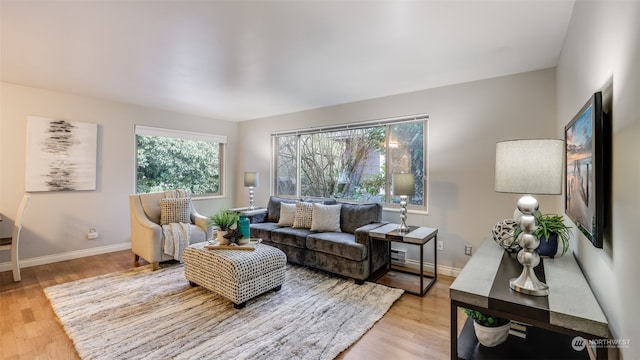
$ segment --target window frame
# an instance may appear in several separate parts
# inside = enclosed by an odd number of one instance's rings
[[[429,114],[419,114],[417,115],[403,116],[378,120],[348,123],[347,124],[292,130],[271,132],[271,138],[272,153],[271,160],[271,192],[277,196],[287,198],[301,198],[301,175],[300,156],[301,152],[300,145],[300,136],[318,133],[323,133],[364,128],[369,128],[379,126],[385,126],[385,147],[388,149],[385,152],[385,163],[390,165],[390,151],[388,151],[390,139],[389,133],[392,125],[422,121],[423,125],[423,205],[408,204],[408,208],[415,213],[428,214],[430,193],[429,150],[428,152],[429,134]],[[278,194],[278,182],[276,178],[278,175],[278,138],[282,136],[297,136],[296,155],[296,195],[282,195]],[[389,166],[385,166],[385,187],[384,202],[380,202],[385,209],[399,209],[400,205],[391,202],[391,181],[392,174]],[[348,201],[359,202],[358,200],[344,199]]]
[[[138,156],[137,135],[163,137],[180,139],[205,141],[219,144],[218,152],[219,156],[219,179],[218,192],[214,193],[198,194],[192,194],[192,198],[202,199],[219,198],[226,196],[226,183],[225,179],[226,169],[226,161],[225,157],[226,153],[227,136],[222,135],[165,128],[140,125],[135,124],[134,127],[134,152],[135,156],[134,173],[134,192],[138,194]]]

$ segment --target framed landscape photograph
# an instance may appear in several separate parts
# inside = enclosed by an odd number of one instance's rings
[[[602,248],[602,240],[606,219],[607,179],[605,175],[609,166],[606,155],[608,151],[608,144],[605,120],[606,116],[602,108],[602,95],[599,91],[593,95],[565,128],[565,138],[566,156],[565,163],[566,177],[565,200],[565,213],[576,225],[579,230],[598,248]]]

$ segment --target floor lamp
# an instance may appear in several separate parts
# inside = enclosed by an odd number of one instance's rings
[[[548,296],[548,286],[539,280],[533,270],[540,262],[540,258],[536,250],[540,241],[534,233],[538,225],[535,215],[539,208],[538,202],[531,194],[542,194],[557,195],[562,193],[564,141],[555,139],[532,139],[528,140],[511,140],[496,143],[495,192],[527,194],[518,199],[517,208],[522,214],[516,220],[522,231],[517,240],[522,248],[517,255],[517,259],[524,267],[519,277],[510,280],[510,288],[521,293],[537,296]]]
[[[401,201],[400,204],[400,217],[401,223],[397,230],[400,233],[405,233],[409,231],[409,227],[406,223],[407,213],[407,204],[408,196],[414,195],[415,191],[415,178],[414,174],[400,173],[394,173],[392,176],[392,191],[394,196],[400,196]]]
[[[258,174],[257,172],[245,172],[244,175],[244,186],[249,188],[249,195],[250,203],[249,210],[253,210],[255,209],[254,204],[254,188],[258,186],[259,179]]]

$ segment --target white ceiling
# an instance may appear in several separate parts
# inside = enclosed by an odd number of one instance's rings
[[[11,1],[1,0],[1,81],[92,96],[219,119],[236,121],[263,117],[551,67],[556,65],[573,7],[573,0],[429,1],[295,1],[281,2],[265,1],[243,2],[185,1]]]

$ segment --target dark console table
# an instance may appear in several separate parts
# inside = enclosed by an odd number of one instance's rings
[[[549,295],[544,297],[527,295],[511,290],[509,286],[509,279],[518,276],[522,269],[515,256],[506,252],[489,238],[479,248],[450,287],[451,359],[478,359],[503,358],[516,359],[561,358],[589,358],[589,354],[594,355],[599,359],[607,358],[607,347],[598,346],[594,349],[588,346],[574,346],[580,344],[578,336],[587,339],[608,339],[610,335],[607,320],[600,307],[573,255],[569,254],[554,259],[544,258],[535,270],[539,278],[549,286]],[[528,324],[526,340],[510,334],[506,343],[493,348],[487,348],[477,343],[471,319],[468,319],[460,334],[458,327],[458,307],[464,307]]]

